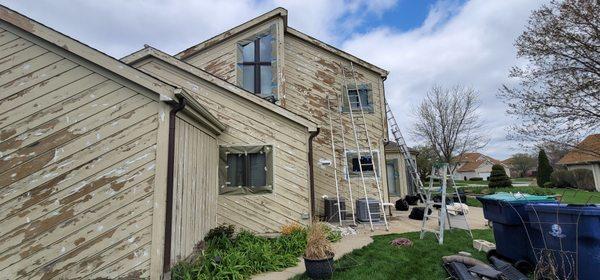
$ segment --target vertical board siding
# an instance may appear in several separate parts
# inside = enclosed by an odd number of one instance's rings
[[[158,105],[156,101],[116,81],[114,77],[98,74],[82,63],[70,60],[60,51],[37,45],[35,40],[14,30],[0,31],[0,274],[9,279],[52,279],[138,277],[148,276],[149,266],[158,117]]]
[[[305,224],[309,221],[301,219],[303,214],[309,213],[309,188],[307,168],[307,144],[308,134],[305,128],[233,94],[214,86],[207,82],[164,63],[156,60],[149,61],[137,66],[143,71],[160,78],[172,84],[179,85],[191,94],[228,128],[218,137],[219,145],[258,145],[265,144],[274,146],[274,189],[272,194],[248,195],[218,195],[217,222],[231,224],[243,229],[261,233],[275,232],[279,231],[282,225],[292,222]],[[214,183],[214,188],[218,191],[218,184]],[[218,156],[213,160],[218,163]]]
[[[171,255],[171,262],[174,263],[191,255],[196,244],[203,239],[210,229],[216,226],[217,190],[218,179],[217,174],[218,170],[218,147],[216,138],[178,116],[176,120],[176,132],[173,199],[174,197],[173,214],[173,219]]]

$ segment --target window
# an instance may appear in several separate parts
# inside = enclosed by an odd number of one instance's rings
[[[360,151],[360,160],[358,154],[359,153],[347,151],[346,156],[348,169],[346,173],[351,177],[360,176],[360,171],[362,166],[363,175],[367,177],[374,177],[374,170],[377,170],[377,174],[380,174],[379,168],[378,155],[378,151],[373,151],[373,159],[368,151]]]
[[[219,179],[220,185],[219,194],[243,194],[266,193],[272,192],[272,146],[267,145],[263,146],[220,146],[220,153]]]
[[[268,33],[243,41],[239,43],[238,65],[242,70],[238,72],[241,76],[238,80],[239,84],[245,89],[260,96],[265,97],[274,96],[274,87],[276,86],[273,75],[274,45],[274,38],[272,34]]]
[[[363,111],[368,112],[373,112],[372,93],[371,86],[366,84],[362,84],[358,86],[358,89],[354,86],[347,87],[342,95],[343,100],[342,101],[343,106],[342,109],[343,112],[349,112],[350,107],[354,111],[360,111],[362,105]]]

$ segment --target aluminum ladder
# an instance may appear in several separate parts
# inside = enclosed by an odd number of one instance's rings
[[[420,178],[420,176],[415,159],[413,159],[411,155],[408,147],[402,134],[392,111],[388,103],[386,101],[386,114],[389,126],[395,141],[398,145],[400,151],[404,158],[406,166],[407,166],[409,175],[415,187],[415,190],[423,202],[425,201],[424,193],[424,186]]]
[[[463,208],[463,206],[458,189],[450,172],[448,163],[441,163],[439,164],[434,164],[431,171],[429,187],[425,191],[425,204],[423,217],[420,234],[420,239],[424,238],[426,233],[430,232],[434,233],[439,244],[443,244],[444,236],[444,231],[446,227],[446,219],[448,222],[448,228],[453,229],[452,225],[450,221],[450,216],[447,210],[446,197],[447,194],[448,180],[449,179],[459,203],[461,215],[463,217],[469,234],[472,240],[473,236],[468,221],[467,213]],[[439,229],[435,229],[427,228],[427,222],[431,216],[437,218]],[[441,196],[440,202],[434,202],[432,195],[435,193]],[[434,187],[434,179],[439,179],[441,183],[441,187]],[[440,206],[437,216],[434,210],[434,206]]]

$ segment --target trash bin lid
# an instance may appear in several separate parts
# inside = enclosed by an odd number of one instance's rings
[[[522,203],[535,202],[551,202],[555,201],[554,196],[543,195],[543,196],[520,193],[520,192],[515,193],[499,192],[497,193],[483,196],[482,199],[487,200],[495,200],[508,202],[515,203],[524,202]]]
[[[537,203],[539,204],[530,204],[525,206],[526,211],[533,211],[545,213],[554,213],[575,215],[596,216],[600,216],[600,204],[590,204],[586,205],[582,204],[577,205],[577,204]]]

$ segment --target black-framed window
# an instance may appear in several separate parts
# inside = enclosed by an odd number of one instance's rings
[[[373,112],[372,92],[371,85],[362,84],[357,87],[349,87],[344,90],[342,98],[343,98],[342,103],[343,104],[342,111],[345,112],[349,112],[350,108],[353,111],[360,111],[362,105],[362,110],[366,112]]]
[[[230,194],[235,195],[250,194],[271,193],[273,189],[273,160],[272,145],[257,145],[255,146],[220,146],[219,152],[220,156],[219,169],[219,194]]]
[[[242,77],[240,81],[243,88],[251,92],[265,96],[269,96],[273,95],[273,67],[272,63],[273,57],[273,41],[274,39],[272,34],[266,34],[240,44],[241,56],[241,60],[238,64],[241,68],[241,73]]]

